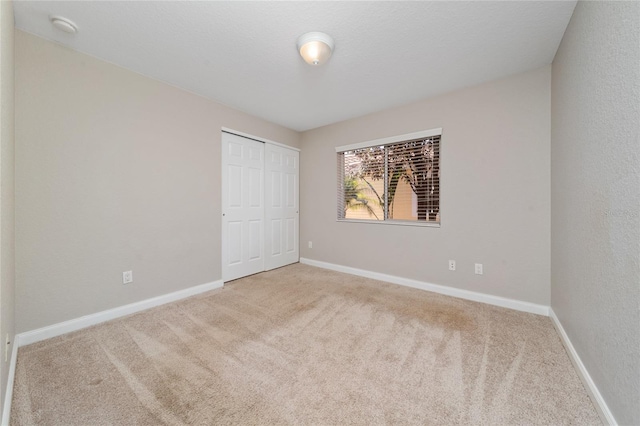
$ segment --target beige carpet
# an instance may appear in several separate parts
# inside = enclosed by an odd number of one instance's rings
[[[19,349],[11,419],[11,425],[108,425],[310,424],[321,425],[348,424],[602,424],[549,319],[298,264],[238,280],[222,289]]]

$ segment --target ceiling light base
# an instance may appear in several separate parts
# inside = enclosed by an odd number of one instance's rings
[[[73,22],[66,18],[58,16],[53,16],[49,18],[51,22],[54,27],[62,31],[70,34],[74,34],[78,32],[77,26]]]
[[[307,63],[314,66],[318,66],[323,64],[331,57],[334,46],[334,40],[328,35],[321,32],[309,32],[300,36],[297,42],[297,47],[300,54]]]

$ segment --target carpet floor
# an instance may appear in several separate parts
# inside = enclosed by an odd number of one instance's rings
[[[11,425],[116,425],[305,424],[322,425],[353,424],[534,424],[571,425],[602,424],[565,351],[549,318],[515,311],[297,264],[230,282],[224,288],[21,348],[18,354],[11,417]]]

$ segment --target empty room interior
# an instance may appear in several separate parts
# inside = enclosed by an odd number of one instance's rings
[[[0,1],[0,395],[3,425],[254,424],[640,424],[640,3],[607,1],[182,2]]]

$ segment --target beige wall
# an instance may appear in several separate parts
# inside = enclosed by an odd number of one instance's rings
[[[15,299],[15,260],[14,213],[14,86],[13,3],[3,0],[0,4],[0,126],[1,130],[0,135],[0,349],[0,407],[4,403],[11,352],[11,345],[9,349],[9,356],[6,362],[4,356],[6,336],[13,342],[15,333],[14,311]]]
[[[550,66],[541,69],[401,107],[309,131],[303,134],[301,160],[301,256],[307,258],[545,305],[549,305],[550,185]],[[443,127],[441,157],[441,228],[336,222],[336,156],[334,147],[440,127]],[[484,264],[485,275],[474,275],[475,262]],[[448,258],[457,260],[457,272],[448,271]],[[313,241],[313,249],[306,248],[309,240]]]
[[[552,235],[551,256],[552,276],[551,305],[595,383],[619,424],[640,424],[640,115],[640,4],[636,2],[579,2],[553,62],[552,87],[552,161],[551,165]]]
[[[14,323],[15,260],[14,251],[15,247],[14,226],[14,19],[12,2],[2,1],[0,5],[0,155],[0,349],[0,407],[4,402],[11,351],[11,345],[9,349],[9,357],[6,362],[4,356],[5,346],[5,340],[8,333],[11,342],[14,341],[15,328]]]
[[[303,257],[546,305],[550,303],[620,424],[639,422],[640,378],[632,373],[640,371],[639,255],[640,219],[638,142],[639,122],[640,4],[580,2],[554,61],[552,82],[549,67],[318,129],[299,134],[19,31],[16,35],[16,206],[17,260],[16,331],[26,331],[207,282],[220,279],[220,126],[224,126],[303,148],[301,155],[301,253]],[[442,127],[442,227],[432,228],[336,222],[335,146],[435,128]],[[14,332],[13,203],[13,15],[11,2],[1,2],[0,114],[0,303],[1,337]],[[122,286],[120,272],[134,270],[134,284]],[[7,363],[0,363],[1,391],[5,391]],[[474,262],[484,263],[485,275],[473,275]],[[457,259],[458,271],[447,271],[447,259]]]
[[[221,279],[221,221],[220,130],[222,126],[298,147],[300,134],[23,32],[16,31],[16,243],[17,269],[16,320],[18,333],[216,280]],[[122,271],[133,270],[134,282],[126,287],[122,283]]]

